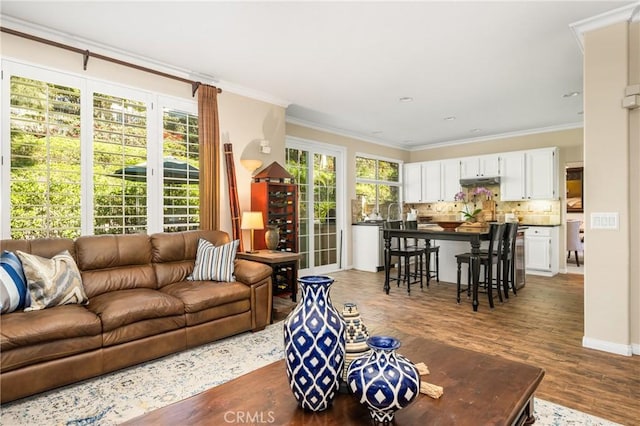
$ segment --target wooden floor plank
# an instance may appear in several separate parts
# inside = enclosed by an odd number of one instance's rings
[[[414,285],[409,296],[406,289],[392,285],[390,295],[383,293],[384,274],[350,270],[330,274],[336,280],[330,293],[334,305],[340,310],[345,302],[353,302],[357,304],[363,320],[372,334],[386,334],[401,338],[413,335],[434,339],[448,344],[527,363],[545,368],[546,375],[536,394],[540,398],[627,425],[640,425],[640,356],[627,357],[611,354],[582,347],[583,327],[583,276],[575,274],[560,274],[552,278],[527,275],[527,285],[505,303],[496,302],[495,310],[489,310],[486,293],[479,296],[480,306],[478,313],[472,312],[471,301],[464,295],[460,304],[456,304],[455,285],[442,282],[438,284],[432,281],[430,287],[422,289]]]

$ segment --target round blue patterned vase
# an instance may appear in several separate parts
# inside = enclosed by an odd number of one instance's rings
[[[284,322],[285,359],[288,379],[294,396],[302,408],[314,411],[322,411],[329,407],[338,390],[340,376],[343,370],[345,354],[345,322],[331,303],[329,290],[334,281],[330,276],[306,276],[298,279],[302,293],[302,300],[287,317]]]
[[[382,336],[373,336],[366,340],[372,352],[353,361],[349,367],[347,377],[349,389],[358,399],[360,403],[367,405],[373,420],[380,423],[389,423],[393,420],[395,412],[409,405],[419,395],[420,377],[415,366],[411,361],[395,352],[400,346],[400,341],[392,337]]]

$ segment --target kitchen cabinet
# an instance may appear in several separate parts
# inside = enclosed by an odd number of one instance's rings
[[[556,149],[539,149],[537,150],[531,150],[526,152],[526,191],[528,199],[558,199],[558,177],[557,156]]]
[[[558,177],[557,148],[544,148],[542,149],[512,152],[501,154],[501,172],[500,197],[501,201],[533,200],[538,199],[543,200],[558,199]]]
[[[459,175],[460,165],[458,158],[449,160],[431,161],[422,163],[423,202],[454,201],[455,194],[460,191]]]
[[[493,154],[489,155],[460,158],[460,179],[465,179],[479,177],[493,177],[500,176],[500,158],[498,154]]]
[[[522,152],[516,152],[506,153],[501,155],[502,174],[500,180],[500,201],[521,200],[525,199],[525,153],[521,151]]]
[[[377,272],[384,269],[383,249],[384,250],[382,231],[382,227],[375,225],[352,225],[353,268],[360,271]]]
[[[559,227],[537,227],[530,227],[525,230],[525,264],[526,272],[530,274],[552,276],[558,273],[558,261]]]
[[[409,203],[417,203],[422,202],[422,163],[407,163],[403,165],[404,177],[403,185],[404,191],[404,202]]]

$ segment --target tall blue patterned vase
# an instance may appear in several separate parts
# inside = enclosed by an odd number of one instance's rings
[[[372,352],[353,361],[349,367],[347,377],[349,389],[361,403],[367,405],[371,416],[374,421],[380,423],[392,423],[396,411],[409,405],[419,395],[420,377],[414,363],[395,352],[400,346],[400,341],[392,337],[382,336],[373,336],[366,340]]]
[[[314,411],[322,411],[329,407],[338,390],[340,377],[343,369],[345,356],[345,322],[331,303],[329,290],[334,281],[330,276],[306,276],[298,279],[302,293],[302,299],[284,321],[284,338],[287,375],[294,396],[302,408]]]

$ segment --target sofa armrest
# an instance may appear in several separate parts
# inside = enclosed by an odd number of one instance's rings
[[[252,286],[262,281],[266,278],[272,276],[272,269],[269,265],[243,259],[236,259],[234,266],[234,274],[237,281],[247,285]]]
[[[269,265],[243,259],[236,259],[234,265],[236,280],[250,287],[251,289],[252,331],[258,331],[263,329],[271,322],[272,310],[272,269]]]

